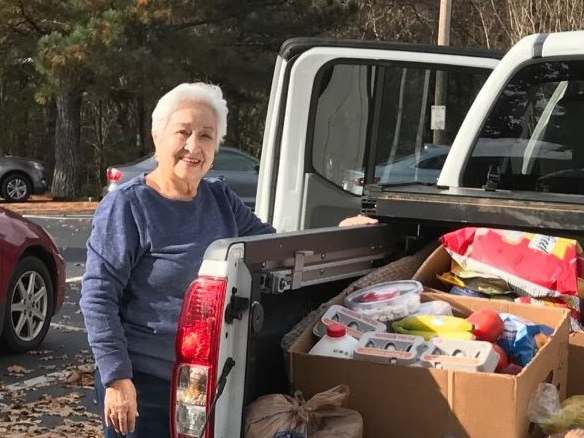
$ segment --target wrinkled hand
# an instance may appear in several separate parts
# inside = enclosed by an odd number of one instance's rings
[[[359,215],[343,219],[339,224],[341,227],[358,225],[373,224],[377,224],[379,220],[372,218],[371,218],[361,214],[359,214]]]
[[[104,405],[104,417],[106,426],[112,426],[118,434],[126,435],[134,431],[138,414],[137,409],[137,398],[135,386],[130,379],[121,379],[112,382],[105,390]]]

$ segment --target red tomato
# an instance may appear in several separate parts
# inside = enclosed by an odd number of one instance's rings
[[[493,348],[499,355],[499,359],[495,372],[500,372],[506,369],[509,365],[510,364],[508,356],[501,346],[495,343],[493,343]]]
[[[472,332],[475,336],[477,340],[481,340],[491,342],[495,342],[500,338],[504,331],[504,323],[503,321],[497,312],[489,309],[481,309],[471,313],[467,320],[473,324]]]

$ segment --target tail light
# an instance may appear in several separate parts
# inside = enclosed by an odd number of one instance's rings
[[[211,419],[207,418],[211,412],[213,400],[217,387],[218,361],[219,344],[223,318],[224,303],[227,280],[222,278],[200,276],[190,285],[186,294],[179,321],[176,343],[176,351],[177,357],[173,372],[173,389],[171,399],[171,429],[173,438],[213,438],[213,427]]]
[[[108,168],[106,172],[106,177],[109,182],[117,182],[122,178],[123,174],[123,172],[118,169],[114,167],[110,168]]]

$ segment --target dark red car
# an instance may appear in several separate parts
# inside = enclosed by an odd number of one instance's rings
[[[0,208],[0,352],[9,352],[20,353],[37,347],[44,339],[49,328],[52,316],[61,308],[64,299],[65,283],[65,267],[64,260],[51,237],[38,225],[14,212]]]

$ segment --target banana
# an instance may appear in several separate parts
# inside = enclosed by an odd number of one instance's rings
[[[399,326],[407,330],[426,331],[438,333],[440,334],[446,332],[470,332],[473,328],[473,324],[463,318],[445,315],[418,315],[416,316],[410,316],[398,321],[394,324]]]
[[[411,335],[421,336],[427,341],[434,337],[439,337],[447,339],[462,340],[474,340],[475,336],[471,332],[467,331],[460,331],[440,332],[417,330],[409,330],[402,327],[394,324],[393,328],[396,333]]]

